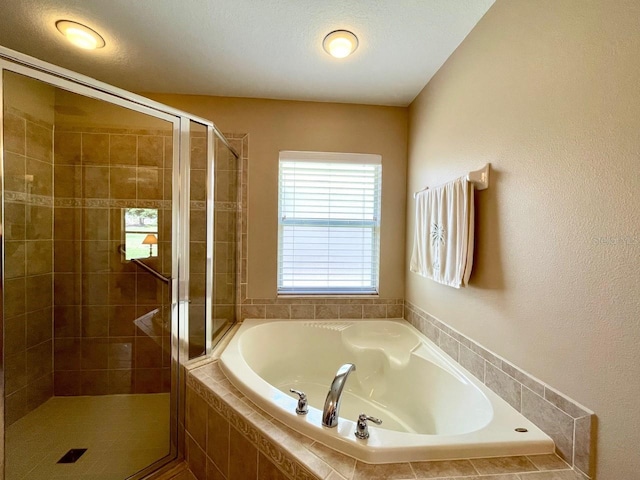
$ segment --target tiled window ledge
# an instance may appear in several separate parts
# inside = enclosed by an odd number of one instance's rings
[[[312,297],[281,296],[273,299],[244,299],[241,309],[241,319],[253,318],[278,319],[344,319],[401,318],[403,311],[403,299],[392,299],[365,297],[330,297],[324,296]]]
[[[447,461],[418,462],[377,465],[367,464],[340,453],[296,432],[261,410],[233,386],[225,376],[216,361],[212,359],[211,363],[191,369],[187,378],[187,459],[190,468],[198,480],[212,479],[247,480],[266,478],[274,480],[351,480],[392,479],[415,480],[432,479],[449,480],[453,477],[463,477],[467,480],[477,479],[505,480],[584,480],[583,476],[573,470],[556,455],[521,456]]]

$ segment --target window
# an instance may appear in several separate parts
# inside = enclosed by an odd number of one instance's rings
[[[136,208],[122,208],[124,228],[123,227],[125,248],[126,252],[125,259],[157,257],[158,227],[158,209]]]
[[[282,151],[280,155],[279,176],[278,285],[278,294],[375,294],[378,290],[381,178],[381,156],[377,155]]]

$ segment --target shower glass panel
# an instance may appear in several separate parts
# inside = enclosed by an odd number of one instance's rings
[[[192,121],[190,127],[190,161],[189,244],[190,248],[189,277],[189,358],[197,357],[205,353],[222,335],[237,318],[237,293],[238,255],[237,241],[239,229],[239,201],[240,161],[228,145],[205,126]],[[213,149],[213,163],[207,153]],[[213,202],[206,200],[213,198]]]
[[[190,121],[190,157],[189,180],[190,184],[189,213],[189,359],[203,355],[206,350],[207,315],[211,307],[206,300],[207,275],[210,277],[211,252],[207,253],[207,228],[211,223],[209,219],[210,207],[207,203],[209,182],[207,181],[212,167],[208,162],[208,132],[206,126],[193,121]]]
[[[240,234],[239,209],[240,161],[226,143],[216,137],[214,142],[215,178],[214,196],[215,200],[214,217],[214,253],[213,311],[212,332],[212,344],[226,331],[226,327],[235,322],[238,313],[237,307],[239,264],[238,238]]]
[[[176,403],[170,392],[176,391],[172,343],[172,293],[170,278],[174,275],[172,185],[174,162],[174,142],[178,142],[178,119],[132,104],[130,108],[75,93],[49,83],[5,70],[3,74],[3,220],[4,250],[3,281],[5,466],[7,479],[43,479],[61,475],[93,475],[97,478],[123,479],[176,452],[171,433],[171,406]],[[57,462],[71,449],[86,449],[75,463],[62,466]],[[200,230],[191,231],[192,241],[200,240]],[[199,202],[207,192],[198,191]]]

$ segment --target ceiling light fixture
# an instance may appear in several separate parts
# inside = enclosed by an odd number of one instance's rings
[[[73,44],[80,48],[91,50],[101,48],[105,46],[105,41],[98,33],[86,26],[73,21],[63,20],[56,21],[56,28]]]
[[[323,41],[323,47],[326,52],[336,58],[343,58],[348,56],[356,50],[359,44],[358,38],[350,31],[342,30],[337,30],[328,34]]]

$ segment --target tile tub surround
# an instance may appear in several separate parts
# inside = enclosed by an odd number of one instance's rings
[[[192,369],[187,376],[186,418],[187,426],[187,460],[190,470],[198,480],[213,479],[242,480],[265,479],[296,479],[358,480],[381,479],[449,479],[456,478],[494,480],[584,480],[583,476],[573,470],[556,455],[517,456],[511,457],[372,465],[355,460],[294,431],[262,411],[236,389],[225,376],[216,360]]]
[[[577,470],[588,477],[593,476],[594,468],[593,448],[595,431],[595,417],[594,413],[491,352],[409,302],[404,302],[404,318],[439,346],[446,353],[551,437],[556,444],[556,453]]]

